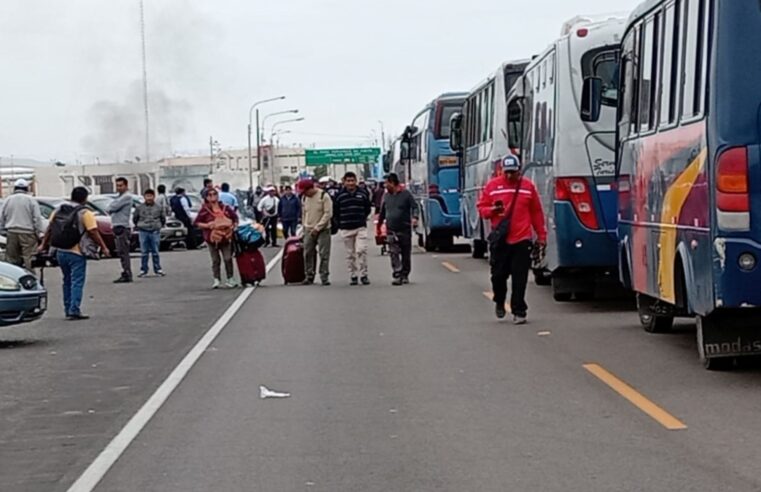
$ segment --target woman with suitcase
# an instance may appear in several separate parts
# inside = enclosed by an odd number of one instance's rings
[[[233,261],[233,232],[238,223],[238,215],[232,208],[219,201],[219,195],[217,189],[210,189],[207,194],[202,207],[195,221],[195,226],[202,230],[204,239],[207,244],[211,259],[213,278],[212,289],[218,289],[221,284],[221,263],[223,259],[227,278],[225,285],[229,288],[234,288],[238,286],[234,276]]]

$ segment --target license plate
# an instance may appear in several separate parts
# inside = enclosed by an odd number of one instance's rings
[[[45,296],[41,296],[39,302],[39,309],[43,311],[47,309],[47,297]]]
[[[175,234],[175,236],[180,237],[183,235],[182,232],[183,231],[176,231]]]

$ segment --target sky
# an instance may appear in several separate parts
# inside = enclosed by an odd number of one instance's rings
[[[176,153],[207,152],[211,136],[225,149],[246,147],[249,106],[257,100],[284,95],[287,99],[261,106],[262,114],[297,109],[305,121],[279,127],[293,132],[280,136],[281,143],[324,147],[368,145],[381,134],[381,120],[387,137],[398,134],[419,109],[441,92],[471,89],[507,60],[526,58],[541,51],[559,35],[562,23],[576,15],[631,11],[640,0],[297,0],[144,0],[145,10],[152,159]],[[10,155],[48,161],[113,162],[145,156],[139,0],[1,0],[0,13],[0,164],[6,165]]]

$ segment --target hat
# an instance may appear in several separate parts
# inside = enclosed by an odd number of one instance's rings
[[[276,188],[272,186],[266,186],[268,187],[264,188],[264,191],[269,192],[276,191]]]
[[[27,180],[21,178],[16,180],[14,184],[14,188],[20,188],[27,189],[29,188],[29,184]]]
[[[520,161],[518,157],[514,155],[506,155],[502,160],[502,167],[503,171],[507,172],[520,171],[521,167]]]
[[[314,187],[314,183],[313,180],[309,179],[303,179],[298,181],[297,186],[297,190],[301,193],[302,193]]]
[[[330,182],[331,180],[331,178],[327,176],[323,176],[325,177],[320,178],[318,182],[321,184],[325,184]]]

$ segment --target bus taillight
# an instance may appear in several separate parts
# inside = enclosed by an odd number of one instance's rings
[[[721,230],[748,230],[750,226],[748,183],[748,152],[746,147],[734,147],[723,152],[718,158],[716,176],[716,200],[718,225]]]
[[[555,182],[555,199],[558,201],[567,201],[571,203],[578,218],[585,227],[595,230],[599,228],[598,220],[594,209],[591,192],[585,180],[580,178],[557,178]]]

